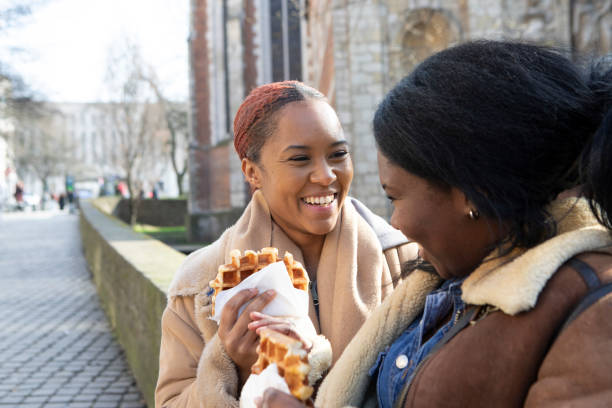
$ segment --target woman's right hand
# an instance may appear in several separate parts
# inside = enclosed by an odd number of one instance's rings
[[[263,397],[256,400],[256,406],[259,408],[287,408],[291,407],[296,408],[305,408],[305,405],[293,396],[291,395],[273,388],[268,388],[264,393]]]
[[[256,362],[257,358],[256,348],[260,337],[253,331],[248,329],[248,325],[251,321],[250,316],[250,312],[261,312],[264,308],[275,296],[275,292],[270,290],[258,295],[257,288],[241,290],[229,300],[224,306],[219,323],[218,335],[228,355],[237,366],[239,375],[240,384],[243,385],[250,374],[251,366]],[[242,314],[238,316],[239,309],[249,301],[252,301],[245,308]]]

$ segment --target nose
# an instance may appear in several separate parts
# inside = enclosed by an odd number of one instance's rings
[[[397,219],[397,215],[396,217],[397,211],[396,213],[395,209],[392,209],[392,213],[389,221],[391,226],[396,229],[399,230],[400,230],[399,223],[398,225]]]
[[[333,183],[337,178],[336,174],[333,167],[329,165],[326,161],[323,161],[318,163],[311,173],[310,178],[310,182],[327,186]]]

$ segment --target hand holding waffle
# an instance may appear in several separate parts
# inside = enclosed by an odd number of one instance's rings
[[[269,316],[260,312],[250,312],[251,322],[248,326],[249,330],[254,330],[257,334],[261,334],[262,330],[269,329],[284,334],[301,342],[304,350],[309,353],[313,345],[312,338],[317,333],[311,330],[312,325],[309,319],[306,323],[302,320],[305,318],[290,318]]]
[[[259,294],[256,289],[247,289],[239,292],[228,301],[225,306],[219,322],[218,335],[228,355],[237,365],[241,384],[244,383],[250,374],[251,365],[255,363],[257,356],[256,348],[258,344],[258,336],[253,330],[249,330],[248,327],[250,320],[249,316],[251,312],[264,310],[263,309],[274,297],[276,293],[269,291]],[[243,308],[247,312],[239,316],[239,310]]]
[[[298,402],[298,406],[303,406],[300,401],[308,401],[313,392],[313,387],[309,384],[308,375],[311,369],[307,352],[305,351],[301,342],[265,327],[260,329],[261,336],[260,343],[257,349],[258,359],[251,369],[253,374],[243,387],[240,400],[241,408],[250,408],[254,406],[254,402],[260,398],[266,389],[273,388],[293,395],[285,394],[287,399]]]
[[[268,388],[264,393],[262,398],[258,402],[256,406],[259,408],[304,408],[305,405],[300,401],[298,399],[287,393],[274,388]]]
[[[263,313],[273,316],[308,316],[308,287],[309,281],[307,273],[299,262],[295,261],[290,253],[285,253],[283,258],[278,258],[278,250],[274,248],[264,248],[259,252],[248,250],[242,256],[239,250],[231,250],[231,262],[220,266],[217,276],[209,285],[214,291],[212,302],[212,319],[219,322],[223,307],[236,293],[244,289],[257,288],[260,293],[269,290],[274,290],[277,294],[274,300],[264,309]]]
[[[317,336],[308,317],[308,276],[300,263],[293,260],[292,254],[287,253],[279,260],[277,248],[264,248],[260,252],[246,251],[243,256],[238,250],[231,251],[231,262],[220,266],[216,279],[210,282],[210,287],[214,289],[212,318],[219,322],[218,334],[229,356],[238,365],[241,382],[245,381],[256,358],[255,348],[258,342],[257,328],[273,324],[298,338],[304,339],[308,336]],[[256,327],[249,330],[248,325],[255,315]],[[253,313],[263,311],[266,315]],[[273,318],[269,315],[278,316]]]

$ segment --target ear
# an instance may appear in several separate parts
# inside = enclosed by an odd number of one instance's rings
[[[243,158],[241,164],[241,168],[244,175],[245,179],[250,185],[253,191],[257,189],[261,188],[262,176],[262,171],[260,167],[254,162],[247,158]]]
[[[456,210],[458,214],[468,215],[470,211],[476,209],[475,205],[470,201],[464,192],[452,186],[450,194],[453,205]]]

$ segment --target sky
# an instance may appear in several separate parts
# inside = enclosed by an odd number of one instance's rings
[[[167,96],[175,100],[186,100],[188,95],[188,65],[187,49],[189,0],[46,0],[44,4],[33,8],[32,14],[24,19],[19,26],[0,31],[0,60],[8,64],[13,71],[21,75],[32,89],[43,95],[44,99],[56,102],[91,102],[107,100],[104,83],[107,57],[110,47],[125,38],[139,46],[144,61],[153,67]],[[0,0],[0,11],[10,1]],[[6,52],[16,48],[24,50],[19,52]]]

